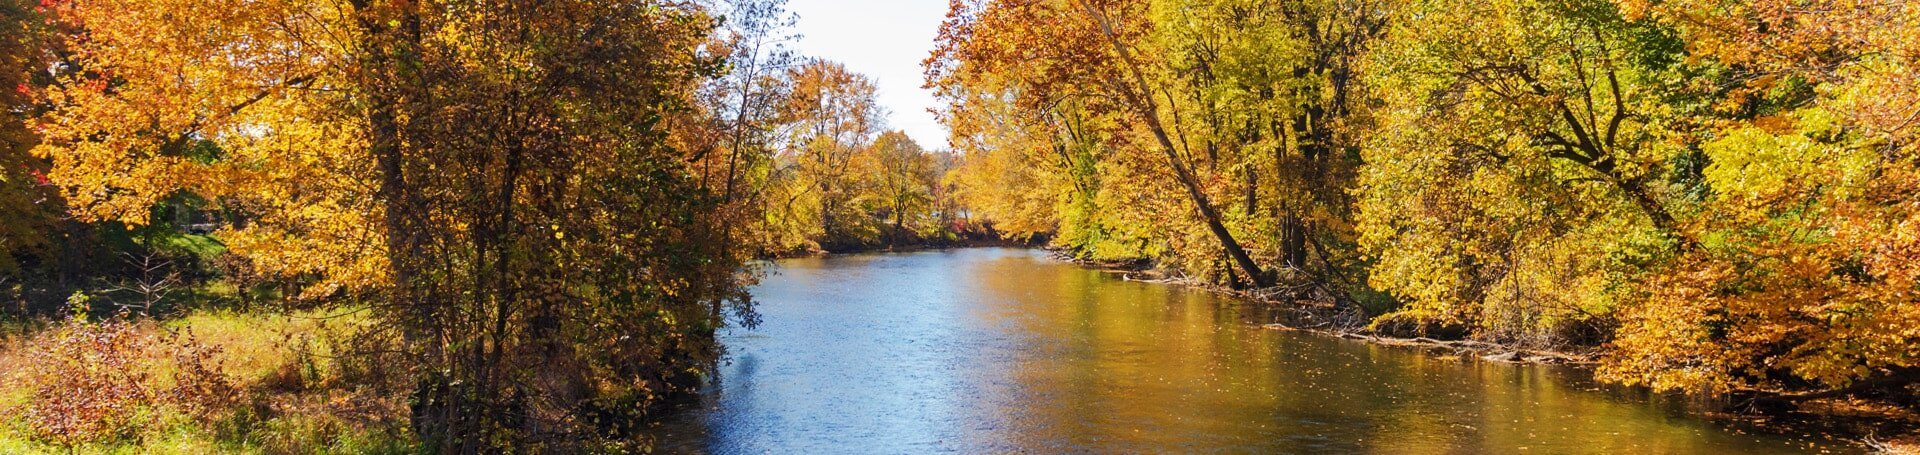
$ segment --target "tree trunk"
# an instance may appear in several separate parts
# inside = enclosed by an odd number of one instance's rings
[[[1143,119],[1167,158],[1178,181],[1185,190],[1199,215],[1227,253],[1241,270],[1246,273],[1254,287],[1269,287],[1273,282],[1252,259],[1222,222],[1220,215],[1179,153],[1158,117],[1157,106],[1142,71],[1124,44],[1120,42],[1105,14],[1091,4],[1080,3],[1126,65],[1135,84],[1124,93],[1126,99]]]
[[[889,243],[890,248],[894,246],[902,235],[903,231],[903,217],[904,203],[896,199],[894,211],[894,226],[892,238]]]
[[[1290,211],[1283,216],[1281,223],[1282,239],[1282,261],[1286,266],[1297,269],[1304,269],[1306,265],[1307,230],[1298,216]]]
[[[1258,194],[1257,190],[1259,186],[1258,179],[1258,172],[1252,167],[1248,167],[1244,172],[1246,180],[1246,188],[1245,203],[1243,213],[1250,217],[1255,214],[1258,207]]]
[[[1224,225],[1218,212],[1196,180],[1190,169],[1181,163],[1172,143],[1155,115],[1149,114],[1146,122],[1156,139],[1160,144],[1175,172],[1176,178],[1186,190],[1198,213],[1229,256],[1248,277],[1253,286],[1261,288],[1272,286],[1272,282]]]
[[[420,32],[418,5],[409,3],[386,14],[374,14],[379,9],[369,0],[353,0],[354,10],[363,11],[360,21],[370,41],[361,71],[369,91],[368,124],[369,152],[374,158],[380,180],[375,195],[384,209],[388,269],[393,282],[388,299],[389,308],[403,319],[402,335],[408,345],[421,349],[422,363],[431,366],[448,366],[443,335],[436,329],[440,311],[430,292],[420,292],[418,279],[424,244],[415,218],[422,211],[407,178],[404,131],[401,112],[409,104],[404,87],[412,78],[409,70],[418,66],[404,60],[417,55]],[[428,374],[416,386],[411,413],[412,426],[423,442],[446,453],[459,450],[458,406],[450,402],[455,394],[446,375]]]

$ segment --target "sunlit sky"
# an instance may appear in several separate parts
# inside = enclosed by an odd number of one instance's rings
[[[789,0],[788,9],[798,15],[797,31],[801,37],[796,49],[803,54],[841,62],[851,70],[869,76],[877,82],[879,104],[888,111],[888,126],[905,132],[927,149],[945,149],[947,132],[927,110],[937,105],[930,91],[922,89],[923,78],[920,64],[928,55],[948,4],[946,0]]]

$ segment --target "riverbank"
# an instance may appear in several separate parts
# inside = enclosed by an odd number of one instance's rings
[[[757,256],[761,259],[782,259],[806,257],[876,253],[899,253],[919,251],[964,248],[1008,247],[1013,248],[1038,248],[1038,244],[1001,238],[996,234],[990,235],[970,236],[953,239],[915,239],[893,244],[883,243],[861,244],[841,244],[818,248],[811,248],[769,252],[763,252]]]
[[[1397,320],[1383,324],[1333,302],[1274,298],[1287,293],[1264,290],[1233,289],[1158,268],[1150,260],[1095,261],[1076,258],[1070,252],[1049,248],[1049,257],[1113,274],[1126,281],[1179,286],[1227,296],[1237,301],[1267,306],[1281,311],[1275,320],[1256,323],[1264,329],[1307,333],[1397,348],[1417,350],[1435,358],[1517,365],[1563,365],[1591,372],[1607,353],[1605,346],[1571,346],[1559,349],[1543,349],[1473,339],[1469,330],[1438,330],[1455,336],[1439,338],[1417,335],[1429,331],[1425,328],[1411,329]],[[1795,396],[1785,391],[1740,390],[1725,395],[1686,397],[1715,405],[1704,415],[1717,420],[1738,421],[1784,434],[1831,434],[1880,453],[1920,454],[1920,415],[1914,405],[1870,396],[1838,396],[1801,399],[1781,399]]]

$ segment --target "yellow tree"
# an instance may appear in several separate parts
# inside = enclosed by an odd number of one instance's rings
[[[878,237],[877,228],[862,209],[870,192],[868,179],[877,173],[871,154],[865,153],[882,127],[882,113],[875,99],[876,88],[870,78],[848,70],[839,63],[818,60],[790,69],[791,95],[786,99],[785,116],[790,134],[780,158],[783,162],[777,178],[782,179],[784,202],[771,202],[769,217],[780,217],[794,235],[786,244],[792,247],[804,242],[831,248],[852,247]]]
[[[1393,2],[1365,0],[1309,1],[1165,0],[1152,2],[1154,33],[1144,49],[1161,55],[1169,69],[1161,91],[1175,113],[1176,127],[1195,150],[1204,150],[1203,166],[1231,227],[1243,233],[1250,248],[1289,283],[1318,284],[1337,300],[1364,290],[1364,270],[1355,251],[1348,192],[1359,160],[1352,151],[1359,128],[1354,115],[1360,98],[1358,64],[1383,30]]]
[[[1673,109],[1666,107],[1663,81],[1680,75],[1672,49],[1678,45],[1657,25],[1627,20],[1606,1],[1516,1],[1466,4],[1444,1],[1417,1],[1401,5],[1385,41],[1366,69],[1371,93],[1380,98],[1356,191],[1361,245],[1375,260],[1371,281],[1409,303],[1403,315],[1424,322],[1465,324],[1492,338],[1533,343],[1591,343],[1604,340],[1633,276],[1684,241],[1671,207],[1672,190],[1687,178],[1669,167],[1685,152],[1661,137]]]
[[[774,241],[769,232],[778,228],[763,215],[772,199],[784,203],[785,199],[768,197],[769,190],[778,190],[774,176],[777,164],[774,159],[786,136],[785,102],[792,86],[787,69],[801,59],[790,47],[795,37],[789,33],[795,17],[785,10],[785,0],[726,0],[712,3],[714,14],[724,18],[711,52],[728,54],[729,65],[726,73],[701,85],[694,107],[702,113],[672,127],[689,148],[697,149],[697,154],[714,156],[697,162],[703,189],[720,194],[729,211],[721,227],[727,238],[759,243]],[[780,242],[751,247],[759,251],[788,249]]]
[[[955,146],[989,162],[1016,150],[1054,182],[1051,220],[1056,243],[1095,257],[1144,257],[1225,282],[1267,286],[1284,274],[1290,283],[1324,284],[1341,280],[1358,269],[1347,222],[1345,187],[1356,164],[1340,131],[1352,110],[1356,60],[1384,24],[1384,1],[1295,2],[1199,1],[1198,0],[955,2],[928,71],[929,81],[950,103],[943,118],[955,132]],[[1343,300],[1349,289],[1339,289],[1331,297]],[[1170,211],[1194,216],[1168,220]]]
[[[869,149],[876,166],[875,189],[884,206],[880,214],[891,218],[886,241],[888,245],[895,245],[902,241],[914,240],[919,229],[908,223],[921,224],[921,218],[932,211],[934,187],[939,176],[935,174],[933,157],[910,137],[899,131],[888,131],[879,135]]]
[[[60,2],[57,17],[82,33],[70,34],[71,63],[79,68],[48,89],[46,97],[55,109],[36,121],[45,141],[35,152],[53,163],[50,180],[61,188],[81,221],[114,220],[136,225],[148,223],[149,207],[182,190],[215,199],[228,198],[260,216],[245,225],[229,227],[222,237],[237,252],[252,257],[263,271],[287,276],[314,275],[325,277],[308,291],[315,297],[341,288],[385,284],[385,266],[364,143],[363,124],[354,120],[349,96],[335,87],[352,86],[351,76],[338,69],[356,67],[346,42],[304,42],[293,37],[338,36],[342,11],[303,2],[224,4],[217,2]],[[116,14],[120,11],[174,11],[203,7],[218,12],[201,15]]]
[[[1055,147],[1049,129],[1042,125],[1030,124],[1027,117],[1007,110],[1006,103],[981,97],[955,106],[941,114],[942,120],[953,132],[950,142],[961,156],[958,166],[945,178],[955,187],[955,196],[975,218],[988,224],[1003,236],[1012,239],[1028,239],[1045,234],[1057,234],[1059,244],[1091,249],[1100,243],[1085,232],[1098,228],[1087,221],[1090,210],[1082,208],[1092,204],[1093,190],[1091,154],[1057,153],[1070,151],[1085,151],[1084,147]],[[1141,252],[1125,252],[1120,254],[1130,256]],[[1107,258],[1096,251],[1093,256]]]
[[[958,86],[993,81],[1005,91],[985,96],[1012,96],[1021,110],[1048,114],[1061,105],[1075,106],[1111,120],[1097,124],[1107,129],[1097,135],[1144,154],[1116,163],[1133,166],[1134,172],[1171,177],[1174,187],[1211,239],[1252,284],[1263,287],[1272,281],[1227,226],[1199,168],[1202,159],[1175,127],[1181,106],[1161,99],[1168,68],[1158,54],[1138,50],[1152,29],[1147,1],[1077,1],[989,2],[979,6],[956,1],[928,70],[931,85]],[[1113,183],[1165,181],[1158,178],[1118,178]],[[964,101],[962,90],[949,90],[951,98]]]

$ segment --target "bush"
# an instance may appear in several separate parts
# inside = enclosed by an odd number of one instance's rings
[[[15,381],[26,389],[26,398],[11,409],[32,438],[42,442],[68,447],[128,437],[163,415],[205,420],[216,410],[226,408],[235,395],[235,387],[216,367],[218,349],[198,343],[187,330],[163,330],[121,318],[93,323],[78,316],[37,336],[20,349]]]

